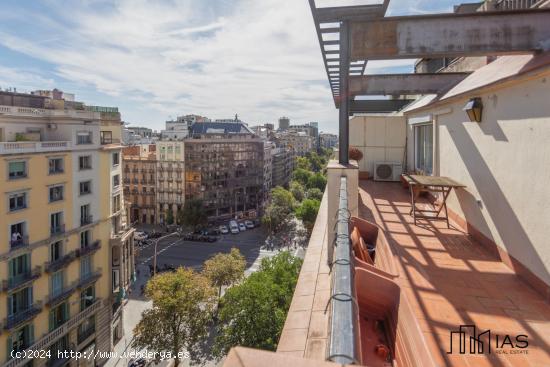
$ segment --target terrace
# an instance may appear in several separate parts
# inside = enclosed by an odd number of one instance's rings
[[[516,152],[532,148],[537,157],[543,154],[545,142],[515,139],[519,135],[503,126],[504,121],[517,121],[518,128],[538,119],[531,129],[544,135],[549,112],[540,108],[546,102],[521,99],[522,89],[542,85],[549,70],[546,50],[538,43],[549,39],[549,2],[495,2],[484,3],[485,8],[456,8],[460,13],[391,17],[385,15],[390,0],[354,6],[318,7],[315,0],[309,0],[334,104],[340,110],[338,161],[328,163],[328,182],[276,354],[235,347],[225,362],[226,367],[276,365],[309,366],[361,365],[372,366],[550,366],[550,311],[546,248],[543,240],[547,234],[533,214],[540,201],[526,199],[521,167],[497,164],[507,160],[498,148]],[[415,224],[411,213],[410,192],[397,183],[364,180],[364,171],[377,172],[373,161],[395,161],[397,166],[416,174],[447,175],[463,184],[453,190],[449,212],[450,224],[421,218]],[[369,60],[463,58],[485,56],[486,66],[458,72],[373,75],[365,72]],[[473,100],[486,102],[484,116],[472,118],[463,107]],[[350,139],[364,150],[362,169],[348,157]],[[426,145],[417,141],[417,126],[422,124],[434,130]],[[428,209],[448,196],[419,197],[417,207]],[[506,23],[518,38],[511,39],[496,24]],[[417,154],[426,154],[429,169],[417,166]],[[521,185],[507,181],[505,175],[513,171]],[[511,99],[502,105],[488,104],[505,95]],[[549,191],[533,187],[531,195],[547,195]],[[374,115],[387,120],[368,121]],[[350,122],[350,114],[362,116]],[[503,109],[503,105],[512,106],[513,112]],[[548,93],[548,87],[541,86],[541,93]],[[499,57],[513,53],[527,55]],[[521,75],[531,71],[530,79]],[[513,12],[496,11],[511,8]]]

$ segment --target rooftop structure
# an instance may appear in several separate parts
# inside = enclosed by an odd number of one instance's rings
[[[318,8],[313,0],[310,3],[335,104],[339,109],[339,160],[328,163],[328,182],[278,348],[274,354],[238,348],[232,351],[224,366],[258,366],[267,358],[273,363],[297,366],[322,365],[411,366],[550,365],[549,339],[544,330],[550,328],[550,253],[547,246],[548,229],[542,218],[550,217],[547,204],[549,175],[537,169],[547,165],[550,112],[546,96],[550,95],[548,51],[550,6],[549,2],[486,2],[473,11],[471,7],[458,7],[455,14],[385,17],[389,0],[369,5]],[[451,59],[459,72],[380,75],[364,75],[367,61],[404,58]],[[437,185],[419,185],[400,173],[429,176],[432,182],[445,179],[460,183],[458,188],[446,192]],[[364,158],[359,162],[348,159],[349,144],[361,149]],[[432,216],[420,219],[413,217],[419,208]],[[470,57],[483,57],[483,63],[470,62]],[[508,344],[498,343],[508,336],[514,341]],[[361,179],[364,170],[374,181]],[[449,223],[435,220],[449,217]]]

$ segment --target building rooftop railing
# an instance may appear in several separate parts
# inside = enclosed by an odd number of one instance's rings
[[[349,223],[351,215],[348,206],[347,177],[340,177],[339,208],[337,212],[336,233],[332,266],[331,307],[329,349],[328,360],[342,364],[353,364],[358,362],[358,338],[357,307],[354,284],[354,277],[349,229]]]

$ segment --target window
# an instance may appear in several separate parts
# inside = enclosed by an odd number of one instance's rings
[[[54,262],[60,259],[62,255],[62,241],[57,241],[51,244],[50,245],[50,262]]]
[[[63,214],[62,212],[58,212],[50,215],[51,233],[52,234],[56,234],[63,233],[64,231],[63,218]]]
[[[50,158],[49,161],[49,174],[56,174],[63,173],[64,169],[63,158]]]
[[[120,276],[119,269],[113,269],[112,273],[113,287],[113,291],[118,291],[118,290],[120,283],[119,274]]]
[[[65,302],[51,309],[49,317],[50,331],[52,331],[57,328],[64,324],[69,318],[69,306],[67,302]]]
[[[82,291],[80,295],[81,305],[81,311],[82,311],[86,308],[92,305],[95,299],[95,286],[91,285],[83,291]]]
[[[88,278],[91,275],[92,271],[92,256],[90,255],[81,258],[81,266],[80,264],[81,270],[81,278],[84,279]]]
[[[20,279],[24,277],[29,272],[30,268],[30,254],[25,254],[14,258],[9,261],[9,279],[14,280]]]
[[[21,223],[12,224],[10,227],[10,241],[11,247],[12,249],[25,244],[26,243],[25,230],[25,222],[19,222]]]
[[[425,124],[421,125],[414,126],[415,132],[415,169],[427,175],[432,174],[433,170],[433,126],[430,124]]]
[[[113,176],[113,188],[115,188],[119,187],[120,183],[120,174],[119,176],[118,174]]]
[[[24,350],[30,346],[34,338],[34,329],[32,324],[28,324],[20,328],[10,335],[8,339],[8,350],[12,350],[14,352],[20,352]],[[11,356],[12,352],[9,352],[8,355]]]
[[[112,132],[110,131],[102,131],[100,132],[101,144],[112,144],[113,142],[112,136]]]
[[[78,132],[77,135],[77,143],[78,145],[87,144],[92,144],[92,132]]]
[[[82,205],[80,208],[80,215],[81,225],[86,225],[92,223],[92,217],[90,213],[91,213],[90,204],[85,204],[87,205]]]
[[[95,316],[90,316],[89,318],[85,319],[85,321],[80,324],[78,328],[77,335],[78,342],[79,344],[83,342],[94,332],[95,332]]]
[[[120,164],[120,154],[117,152],[116,152],[112,154],[112,162],[113,166],[116,166]]]
[[[79,168],[80,170],[84,170],[91,169],[92,167],[91,160],[91,156],[79,156]]]
[[[120,199],[120,194],[113,196],[113,213],[115,213],[119,211],[120,209],[120,204],[121,206]]]
[[[91,193],[91,181],[83,181],[79,183],[80,189],[80,195],[86,195]]]
[[[25,209],[27,206],[27,197],[26,193],[16,193],[18,194],[13,194],[9,196],[9,209],[10,211],[14,211],[22,209]]]
[[[52,202],[63,200],[63,185],[59,185],[57,186],[53,186],[49,188],[49,201]]]
[[[89,246],[90,242],[90,232],[91,231],[87,230],[80,233],[80,247],[83,248]]]
[[[55,297],[61,294],[63,290],[64,284],[64,272],[65,271],[61,270],[51,275],[51,297]]]
[[[14,179],[23,178],[27,177],[27,173],[26,169],[27,163],[26,161],[11,161],[13,162],[9,162],[9,179]]]

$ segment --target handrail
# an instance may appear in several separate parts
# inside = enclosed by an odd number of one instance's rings
[[[331,303],[329,350],[329,355],[327,359],[333,362],[343,364],[354,364],[359,362],[358,353],[358,333],[357,306],[355,294],[354,277],[349,230],[350,213],[348,207],[347,177],[342,176],[340,181],[339,202],[339,208],[337,212],[336,233],[332,266]]]

